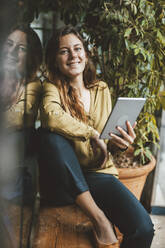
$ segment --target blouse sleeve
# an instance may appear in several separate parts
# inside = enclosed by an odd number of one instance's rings
[[[34,126],[38,115],[39,110],[39,106],[41,98],[41,89],[42,91],[41,82],[39,81],[35,82],[32,82],[28,84],[26,89],[25,96],[25,126]]]
[[[70,139],[84,141],[95,135],[95,131],[93,128],[79,120],[71,116],[71,114],[66,112],[63,108],[61,102],[60,95],[57,87],[50,83],[46,83],[46,81],[43,85],[43,98],[41,106],[41,121],[42,127],[47,128],[51,131],[57,132],[58,133]]]
[[[16,104],[15,104],[7,111],[6,116],[6,124],[8,128],[21,129],[24,127],[34,127],[35,125],[35,121],[37,117],[39,106],[41,90],[41,84],[39,80],[37,81],[28,83],[22,95]]]

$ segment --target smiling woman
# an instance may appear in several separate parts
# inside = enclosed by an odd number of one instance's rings
[[[23,32],[19,30],[15,30],[14,32],[9,35],[5,43],[3,51],[3,59],[4,69],[11,70],[17,68],[17,69],[20,74],[20,76],[23,76],[25,72],[26,59],[27,45],[27,41],[26,34]]]
[[[82,38],[75,28],[70,26],[65,26],[59,30],[55,30],[47,46],[45,60],[46,58],[47,78],[43,84],[43,97],[41,105],[41,127],[39,130],[39,157],[41,198],[46,201],[54,204],[60,206],[76,203],[89,217],[93,225],[93,236],[97,247],[102,248],[110,248],[112,244],[119,243],[113,230],[112,223],[120,229],[124,237],[121,246],[123,248],[149,248],[153,237],[153,226],[150,217],[139,202],[125,186],[117,179],[118,175],[118,171],[113,162],[111,154],[111,141],[118,148],[125,148],[126,141],[129,145],[133,143],[135,136],[134,129],[128,121],[127,126],[127,133],[122,128],[118,129],[121,137],[114,135],[112,139],[108,140],[99,139],[100,134],[104,126],[111,111],[111,97],[109,89],[106,83],[96,79],[96,72]],[[141,223],[145,223],[142,227]]]
[[[37,71],[42,61],[42,48],[41,43],[36,33],[29,27],[21,25],[13,28],[3,44],[0,60],[1,65],[0,72],[0,104],[1,116],[3,116],[3,129],[5,126],[6,142],[6,151],[3,156],[6,156],[7,149],[11,148],[10,154],[12,159],[5,162],[1,161],[0,166],[1,172],[8,176],[11,172],[13,173],[14,169],[18,170],[18,168],[23,171],[24,165],[24,148],[26,152],[26,144],[24,144],[25,138],[26,137],[27,141],[34,131],[35,120],[38,114],[39,98],[41,86],[39,79],[37,79]],[[1,192],[4,197],[14,198],[21,195],[23,189],[14,183],[14,177],[12,180],[13,184],[9,191],[5,189],[9,188],[10,180],[1,185]],[[13,147],[9,145],[15,143]],[[5,157],[3,161],[7,161]],[[8,175],[4,173],[8,171]],[[1,126],[2,128],[2,121]]]
[[[85,47],[84,42],[82,38],[76,30],[72,30],[71,33],[69,29],[64,31],[64,35],[60,29],[58,34],[55,33],[49,41],[47,48],[45,61],[47,67],[48,77],[52,82],[56,81],[59,86],[61,94],[61,98],[63,103],[64,108],[69,110],[72,114],[85,120],[86,116],[84,110],[89,113],[90,107],[90,92],[87,88],[94,84],[96,80],[95,68],[88,55],[88,51]],[[82,85],[84,91],[80,91],[78,85]],[[71,97],[68,96],[68,86],[70,90]],[[58,82],[58,78],[62,79],[62,83]],[[67,82],[70,78],[70,87]],[[82,83],[84,81],[85,85]]]
[[[3,238],[0,233],[0,246],[4,247],[8,247],[3,244],[2,240],[6,240],[7,236],[11,241],[10,247],[15,248],[20,246],[23,241],[19,235],[20,230],[23,231],[23,226],[20,226],[23,221],[20,207],[24,204],[28,204],[29,207],[28,216],[24,216],[26,223],[27,218],[30,226],[31,211],[36,190],[36,184],[35,180],[36,170],[34,156],[34,143],[35,131],[34,126],[38,111],[40,96],[41,83],[37,77],[37,71],[39,68],[42,61],[42,48],[41,43],[36,33],[29,27],[22,25],[20,25],[13,28],[4,42],[0,56],[0,115],[1,119],[0,126],[0,206],[0,225],[4,226],[6,230],[6,234]],[[25,236],[24,241],[26,244],[28,237],[28,232]],[[10,217],[12,214],[12,221]]]
[[[36,33],[29,27],[25,25],[19,25],[12,28],[2,47],[2,50],[0,54],[0,62],[1,66],[0,73],[0,80],[1,108],[6,108],[11,110],[10,108],[15,102],[20,110],[16,112],[22,111],[24,114],[24,106],[23,101],[18,101],[21,96],[24,97],[25,90],[25,86],[30,84],[29,82],[35,80],[37,71],[39,67],[42,62],[42,48],[41,43]],[[15,125],[14,123],[11,123],[11,127]],[[18,115],[14,110],[14,115]],[[24,124],[19,122],[22,126]],[[9,114],[12,115],[12,113]]]

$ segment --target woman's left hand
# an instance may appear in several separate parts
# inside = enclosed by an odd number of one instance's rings
[[[118,126],[115,128],[120,132],[121,136],[121,137],[112,133],[108,134],[112,137],[111,141],[120,148],[122,149],[126,149],[131,145],[133,144],[135,137],[136,139],[136,133],[135,135],[134,129],[136,125],[136,121],[133,126],[131,125],[129,121],[126,121],[127,131],[127,133],[125,130]]]

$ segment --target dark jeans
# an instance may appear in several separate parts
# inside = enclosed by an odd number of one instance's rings
[[[117,226],[123,235],[123,241],[121,245],[122,248],[150,248],[154,233],[153,225],[148,214],[141,204],[127,188],[117,179],[112,175],[93,172],[83,173],[74,151],[69,141],[59,135],[43,129],[39,129],[39,137],[40,145],[38,162],[39,160],[40,175],[41,197],[45,198],[48,201],[57,205],[65,205],[74,203],[77,195],[81,193],[89,190],[95,201],[104,212],[111,222]]]

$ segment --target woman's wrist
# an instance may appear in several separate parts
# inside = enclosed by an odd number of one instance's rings
[[[91,138],[94,139],[98,139],[100,135],[98,131],[97,130],[93,130],[93,132]]]

